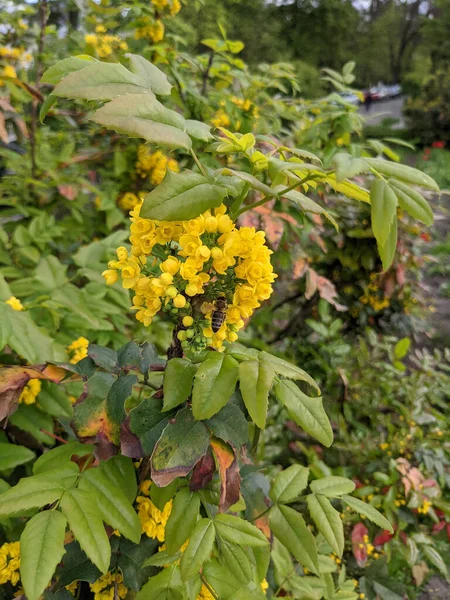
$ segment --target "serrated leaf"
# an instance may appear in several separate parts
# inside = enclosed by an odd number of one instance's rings
[[[271,485],[270,496],[274,503],[288,503],[294,501],[307,486],[309,473],[309,469],[300,465],[291,465],[291,466],[277,474]]]
[[[91,62],[95,62],[95,58],[88,55],[79,55],[71,57],[59,61],[45,71],[40,81],[41,83],[52,84],[54,85],[58,83],[70,73],[78,71],[87,67]]]
[[[180,573],[180,569],[175,565],[171,565],[163,570],[155,576],[150,578],[146,584],[144,585],[136,596],[135,600],[187,600],[184,593],[185,585],[181,580]]]
[[[320,389],[312,377],[302,369],[295,365],[265,351],[259,353],[260,358],[271,363],[276,374],[281,375],[289,379],[304,381],[316,389],[320,395]]]
[[[306,525],[301,515],[293,509],[284,505],[274,505],[269,512],[269,520],[271,529],[276,538],[290,551],[301,565],[318,574],[319,569],[317,551],[315,541],[313,535]]]
[[[178,551],[190,536],[194,528],[199,515],[200,507],[200,499],[198,494],[190,491],[186,486],[180,490],[174,497],[172,510],[165,528],[165,541],[168,553],[173,554]]]
[[[122,490],[131,503],[134,501],[138,490],[136,478],[136,471],[134,467],[133,462],[130,458],[121,455],[117,455],[101,463],[101,469],[105,476],[115,485]]]
[[[327,447],[331,446],[333,439],[333,432],[328,418],[322,404],[322,398],[312,398],[303,393],[294,382],[287,380],[279,380],[275,386],[275,394],[277,398],[286,408],[291,419],[292,419],[310,435]]]
[[[178,406],[186,401],[191,394],[194,377],[197,369],[195,365],[190,361],[182,358],[173,358],[167,362],[166,368],[164,374],[164,398],[163,411],[168,411]]]
[[[391,187],[383,180],[378,179],[373,184],[370,191],[371,209],[371,218],[372,230],[377,241],[380,246],[385,245],[394,222],[397,218],[396,212],[397,208],[397,198]]]
[[[20,539],[20,572],[22,584],[26,595],[29,600],[37,600],[48,585],[54,573],[57,566],[65,552],[64,544],[65,532],[67,521],[61,512],[48,510],[37,514],[27,523]]]
[[[397,197],[399,206],[414,218],[422,222],[427,226],[431,226],[434,220],[434,216],[431,207],[424,197],[416,190],[401,182],[394,179],[389,179],[389,184],[394,190]]]
[[[303,212],[308,213],[319,215],[322,215],[326,218],[332,223],[337,231],[339,227],[336,221],[328,211],[322,207],[317,203],[300,192],[295,190],[293,190],[284,194],[283,198],[285,197],[292,201],[300,207]],[[279,192],[281,187],[277,186],[275,189]]]
[[[253,572],[251,564],[247,555],[243,548],[236,544],[231,543],[225,540],[222,540],[220,546],[220,553],[227,567],[240,583],[246,584],[253,579]]]
[[[430,546],[426,545],[422,545],[421,549],[426,558],[439,570],[439,572],[447,578],[449,577],[448,569],[446,564],[441,555],[436,549]]]
[[[143,94],[127,94],[116,97],[107,104],[96,111],[90,119],[114,131],[126,134],[130,137],[142,138],[149,142],[173,149],[183,148],[189,150],[192,145],[191,139],[185,132],[186,122],[180,114],[165,107],[158,101],[153,93],[149,92]]]
[[[114,485],[106,475],[98,468],[93,468],[85,471],[82,477],[79,485],[79,489],[84,489],[92,493],[96,500],[101,515],[104,521],[116,529],[123,535],[132,541],[138,543],[141,537],[141,526],[140,521],[131,503],[118,485]]]
[[[237,361],[230,356],[222,353],[214,352],[210,352],[207,356],[206,360],[200,365],[195,375],[192,397],[192,410],[195,419],[199,420],[208,419],[220,411],[227,403],[234,392],[239,373]]]
[[[342,556],[344,545],[344,535],[343,524],[339,512],[333,508],[332,504],[326,497],[319,495],[309,494],[306,498],[309,512],[317,527],[333,550],[338,556]]]
[[[261,429],[265,428],[268,407],[269,392],[274,378],[274,369],[270,362],[262,360],[245,360],[239,364],[239,385],[243,400],[251,418],[257,426]]]
[[[220,206],[227,192],[225,188],[211,184],[203,175],[186,170],[179,174],[174,173],[169,168],[162,183],[145,197],[143,206],[140,211],[140,216],[144,218],[162,220],[187,220],[195,218],[207,210]]]
[[[369,169],[367,162],[361,158],[355,158],[346,153],[339,152],[333,156],[332,160],[336,167],[336,180],[339,182],[353,177],[358,174],[367,172]]]
[[[372,506],[356,498],[346,495],[342,495],[342,501],[351,508],[358,513],[364,516],[382,528],[382,529],[387,530],[392,533],[394,532],[393,528],[390,522],[377,510]]]
[[[156,95],[170,95],[172,87],[166,75],[157,67],[141,56],[133,54],[126,54],[125,56],[130,60],[130,70],[137,75],[140,85],[149,89]]]
[[[82,489],[73,489],[65,492],[61,499],[61,508],[69,523],[69,526],[81,547],[90,559],[99,569],[102,573],[106,573],[109,567],[111,552],[109,541],[105,531],[101,515],[96,502],[95,495]]]
[[[434,191],[439,192],[439,186],[430,176],[414,168],[401,164],[391,162],[383,159],[375,158],[365,158],[366,162],[380,173],[407,183],[414,184]]]
[[[310,488],[314,493],[323,495],[329,497],[334,497],[352,493],[355,488],[354,482],[346,478],[338,476],[327,476],[315,480],[310,483]]]
[[[386,271],[391,265],[394,259],[397,246],[397,233],[398,227],[397,218],[395,217],[392,224],[389,234],[384,246],[381,246],[378,242],[377,245],[378,250],[382,263],[383,271]]]
[[[207,142],[214,138],[211,132],[211,127],[205,123],[196,120],[186,119],[186,125],[185,130],[188,135],[192,138],[202,141]]]
[[[245,546],[256,547],[266,546],[269,542],[262,532],[254,525],[240,518],[228,514],[218,513],[213,521],[218,535],[229,542]]]
[[[215,538],[215,531],[213,521],[207,518],[203,518],[196,525],[189,540],[189,544],[183,554],[180,565],[181,579],[186,582],[197,574],[207,559],[209,559],[213,546]]]
[[[208,429],[217,437],[232,444],[235,448],[239,448],[248,442],[248,423],[241,409],[234,404],[228,403],[221,411],[205,422]]]
[[[19,465],[26,463],[35,458],[35,454],[29,449],[23,446],[7,443],[0,443],[0,471],[3,471],[14,468]]]
[[[251,188],[263,193],[267,196],[277,197],[278,195],[276,191],[268,186],[262,182],[256,177],[246,172],[242,171],[238,171],[226,168],[221,171],[222,175],[227,176],[235,176],[249,184]]]

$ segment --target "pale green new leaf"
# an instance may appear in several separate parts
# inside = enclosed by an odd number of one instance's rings
[[[309,511],[318,529],[323,535],[333,550],[338,556],[342,556],[344,545],[344,535],[343,524],[339,512],[333,508],[332,504],[326,497],[319,495],[309,494],[306,498]]]
[[[290,417],[310,435],[327,447],[331,446],[333,439],[333,432],[328,418],[323,407],[322,398],[312,398],[303,393],[294,382],[287,380],[279,380],[275,386],[275,394],[277,398],[286,408]]]
[[[265,429],[268,406],[268,402],[269,392],[273,382],[274,374],[274,368],[268,361],[260,360],[245,360],[239,364],[239,385],[243,400],[251,418],[260,429]]]
[[[289,379],[304,381],[316,389],[319,395],[320,393],[320,389],[315,381],[309,374],[299,367],[265,351],[261,351],[259,354],[261,360],[270,362],[276,374],[281,375]]]
[[[98,468],[85,470],[79,485],[79,489],[84,489],[91,493],[95,498],[103,520],[117,530],[123,535],[135,543],[139,543],[141,536],[141,526],[140,521],[131,503],[125,495],[121,488],[111,482],[109,478]]]
[[[21,558],[20,569],[21,581],[28,600],[38,600],[52,578],[57,566],[65,552],[64,544],[65,532],[67,521],[61,512],[48,510],[37,514],[28,522],[20,538],[20,550]]]
[[[423,187],[439,192],[439,186],[430,176],[414,168],[401,164],[395,163],[379,158],[365,158],[366,162],[377,171],[382,174],[405,182]]]
[[[352,493],[355,488],[354,482],[346,478],[338,476],[327,476],[315,480],[310,483],[310,487],[313,492],[319,494],[329,497],[334,497]]]
[[[196,525],[189,540],[189,544],[183,554],[180,565],[181,577],[183,581],[187,581],[193,577],[198,573],[205,561],[209,559],[213,546],[215,538],[215,531],[213,521],[207,518],[203,518]]]
[[[254,525],[240,518],[227,514],[220,513],[215,516],[214,523],[218,535],[222,538],[228,541],[239,545],[255,547],[266,546],[269,542],[262,532]]]
[[[238,362],[231,356],[216,352],[211,352],[203,363],[199,367],[195,376],[194,385],[192,395],[192,410],[195,419],[200,420],[209,419],[226,405],[228,401],[234,392],[239,373]]]
[[[97,506],[96,498],[94,494],[82,489],[75,489],[65,492],[61,499],[61,508],[69,523],[69,526],[79,544],[89,558],[102,573],[106,573],[109,567],[111,552],[108,536],[106,534],[101,514]]]
[[[309,473],[309,469],[300,465],[294,464],[277,474],[271,485],[270,496],[274,503],[288,503],[294,501],[307,486]]]
[[[373,184],[370,191],[371,209],[371,222],[374,235],[377,241],[380,246],[385,246],[387,240],[392,227],[397,218],[396,212],[397,208],[397,197],[391,187],[383,180],[377,179]]]
[[[200,499],[198,494],[190,491],[186,486],[180,490],[174,497],[172,510],[165,528],[165,541],[168,553],[173,554],[178,551],[190,536],[198,519],[200,507]]]
[[[317,574],[319,569],[317,550],[314,538],[311,532],[306,525],[302,516],[296,510],[284,505],[274,505],[269,512],[269,520],[271,529],[276,538],[289,550],[300,564]]]
[[[377,510],[372,506],[354,497],[346,495],[342,495],[342,501],[359,514],[364,516],[382,528],[389,531],[393,534],[393,529],[391,523]]]
[[[97,110],[90,119],[114,131],[126,134],[130,137],[142,138],[149,142],[169,148],[175,149],[182,148],[188,150],[193,146],[191,140],[185,132],[186,123],[183,117],[175,111],[168,109],[158,101],[153,93],[149,91],[144,94],[135,94],[129,93],[117,97],[104,106]],[[86,69],[80,72],[83,73]]]
[[[144,218],[171,221],[192,219],[210,209],[220,206],[227,192],[225,188],[212,184],[201,174],[186,170],[179,174],[173,173],[168,169],[165,177],[162,183],[146,196],[139,215]]]
[[[431,207],[424,197],[416,190],[401,182],[391,178],[388,182],[394,190],[397,197],[399,206],[414,218],[422,222],[427,226],[431,226],[434,220],[434,216]]]
[[[195,365],[188,360],[181,358],[173,358],[167,362],[166,368],[164,374],[164,385],[163,383],[164,398],[163,411],[167,411],[172,409],[186,401],[191,394],[194,376],[197,370]]]

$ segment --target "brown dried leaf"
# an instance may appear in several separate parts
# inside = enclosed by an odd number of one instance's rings
[[[240,493],[240,485],[241,479],[235,454],[231,446],[218,438],[213,437],[210,444],[214,455],[219,472],[221,484],[221,490],[219,508],[219,512],[225,512],[234,504],[239,501]]]

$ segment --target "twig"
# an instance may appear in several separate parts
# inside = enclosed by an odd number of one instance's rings
[[[67,444],[68,443],[67,440],[64,439],[42,428],[40,428],[40,431],[45,434],[49,436],[63,444]]]
[[[203,81],[201,90],[201,94],[204,96],[206,94],[209,75],[210,70],[213,63],[214,57],[214,53],[212,52],[211,51],[210,56],[208,62],[207,67],[203,74]]]
[[[190,152],[190,153],[194,161],[199,169],[201,173],[204,177],[207,177],[207,174],[203,166],[199,160],[194,150],[191,147]]]
[[[213,589],[209,584],[203,575],[201,575],[201,579],[203,584],[208,590],[215,600],[220,600],[219,596],[216,593]]]

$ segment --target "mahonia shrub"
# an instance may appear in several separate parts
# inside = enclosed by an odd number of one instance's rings
[[[315,380],[304,370],[271,353],[237,343],[237,333],[256,308],[271,295],[275,277],[263,231],[236,224],[240,215],[270,202],[285,200],[300,214],[322,215],[337,227],[334,216],[310,195],[327,184],[347,197],[371,204],[372,226],[385,270],[391,264],[397,247],[397,206],[427,224],[433,221],[430,209],[417,187],[437,189],[435,181],[414,169],[378,158],[337,153],[326,167],[312,151],[287,146],[279,140],[220,129],[214,133],[203,121],[187,119],[157,98],[170,96],[172,86],[164,73],[140,56],[130,54],[126,64],[88,60],[82,56],[67,58],[48,70],[43,79],[56,86],[41,111],[41,118],[58,98],[97,102],[92,122],[184,156],[174,169],[156,152],[139,151],[140,173],[155,175],[154,189],[131,208],[131,246],[121,245],[102,275],[112,287],[120,277],[123,287],[132,293],[133,309],[145,332],[157,317],[172,322],[172,341],[164,357],[150,343],[131,341],[117,350],[88,342],[82,335],[67,345],[68,361],[56,364],[14,365],[4,368],[0,382],[2,398],[0,417],[14,419],[24,402],[45,402],[45,394],[37,388],[66,389],[72,400],[68,418],[61,418],[60,444],[36,458],[30,449],[13,445],[14,457],[4,464],[14,467],[34,460],[31,474],[0,494],[0,518],[22,517],[20,547],[5,548],[5,580],[12,595],[20,584],[29,600],[38,600],[41,594],[78,597],[195,600],[260,600],[266,597],[358,598],[354,582],[346,578],[345,569],[333,576],[346,544],[341,514],[346,507],[392,533],[391,523],[372,506],[354,496],[355,482],[340,476],[317,476],[317,470],[296,463],[284,469],[266,468],[255,461],[260,433],[267,425],[269,405],[279,406],[305,433],[329,448],[334,436]],[[351,179],[359,173],[369,174],[370,192]],[[176,3],[160,1],[152,9],[172,10]],[[22,315],[21,307],[7,306],[8,314]]]

